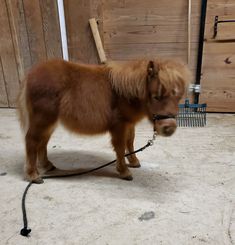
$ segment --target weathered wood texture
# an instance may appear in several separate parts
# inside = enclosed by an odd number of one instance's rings
[[[30,67],[35,64],[46,59],[56,57],[62,57],[60,35],[60,31],[58,17],[57,4],[57,0],[0,0],[0,26],[1,30],[0,43],[1,64],[0,69],[0,107],[16,107],[16,100],[19,88],[20,82]]]
[[[188,1],[184,0],[144,0],[64,0],[66,23],[68,40],[69,58],[73,61],[81,61],[89,63],[98,63],[98,55],[89,25],[88,19],[93,17],[98,20],[101,37],[108,60],[128,60],[143,57],[177,57],[187,62],[187,19]],[[15,107],[20,81],[24,76],[26,71],[34,64],[52,57],[62,57],[57,5],[57,0],[0,0],[0,27],[1,31],[0,40],[0,107]],[[234,23],[227,23],[219,24],[217,37],[213,39],[214,16],[218,15],[220,20],[235,19],[235,0],[208,0],[208,6],[206,22],[205,49],[204,47],[202,78],[202,92],[200,102],[207,102],[210,111],[235,111],[235,76],[234,61],[235,57],[234,30]],[[191,70],[195,75],[197,56],[199,27],[201,0],[192,0],[191,38],[191,57],[190,62]]]
[[[205,38],[203,58],[202,79],[201,78],[202,88],[202,92],[200,98],[200,102],[207,102],[208,106],[208,111],[225,112],[235,112],[235,28],[234,23],[220,23],[218,27],[218,32],[216,38],[213,38],[214,17],[217,16],[222,20],[234,19],[235,15],[235,2],[232,0],[209,0],[208,5],[206,21]]]
[[[167,0],[161,0],[157,1],[153,0],[148,0],[144,1],[140,0],[130,0],[126,1],[112,0],[103,0],[103,16],[104,44],[105,50],[109,59],[118,60],[127,60],[145,56],[146,57],[157,57],[161,56],[168,57],[175,57],[180,58],[186,62],[187,60],[187,40],[188,10],[188,1],[182,0],[173,1]],[[191,32],[191,45],[192,53],[190,63],[192,70],[195,71],[197,53],[200,12],[201,0],[192,1]]]
[[[91,30],[89,24],[89,19],[94,17],[95,18],[100,19],[101,10],[101,0],[83,0],[79,1],[75,0],[64,0],[65,15],[67,32],[68,46],[69,58],[73,61],[80,61],[88,63],[98,63],[98,55],[93,38]],[[100,33],[102,34],[102,29],[100,29]]]
[[[0,60],[0,106],[3,107],[7,107],[9,106],[8,101],[6,89],[4,76],[3,71],[1,59]]]
[[[3,76],[5,87],[8,97],[8,104],[10,107],[15,106],[15,104],[19,87],[19,77],[16,60],[14,48],[14,43],[12,37],[12,32],[11,27],[9,21],[9,13],[7,7],[6,1],[4,0],[0,0],[0,26],[1,30],[0,41],[1,67],[2,65]],[[1,104],[2,107],[6,104]],[[3,100],[1,99],[0,99],[1,102]]]

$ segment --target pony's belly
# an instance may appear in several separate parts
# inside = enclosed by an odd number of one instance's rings
[[[66,118],[62,117],[61,119],[61,123],[69,130],[77,133],[90,135],[97,134],[101,134],[107,132],[109,128],[108,124],[108,120],[102,120],[99,118],[95,118],[91,117],[91,118],[82,117],[78,119],[72,118]]]

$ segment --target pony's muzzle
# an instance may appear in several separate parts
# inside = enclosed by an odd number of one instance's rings
[[[156,121],[154,124],[154,126],[159,135],[163,136],[167,136],[167,137],[172,135],[176,130],[177,126],[176,120],[172,118],[168,118],[170,119],[159,120],[161,121]]]
[[[170,136],[175,132],[176,128],[177,127],[171,126],[164,126],[162,130],[163,135],[166,136]]]

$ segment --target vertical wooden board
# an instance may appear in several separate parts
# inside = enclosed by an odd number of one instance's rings
[[[72,61],[76,61],[80,60],[80,61],[88,63],[98,63],[98,55],[90,28],[89,23],[89,18],[91,18],[91,0],[83,0],[79,1],[75,0],[65,0],[64,3],[66,23],[67,33],[68,45],[69,57]]]
[[[207,102],[208,106],[208,111],[227,112],[235,112],[235,42],[229,42],[225,43],[221,42],[206,42],[205,45],[203,60],[203,69],[202,71],[203,75],[201,80],[202,86],[202,92],[200,98],[200,102]]]
[[[8,107],[8,100],[6,90],[4,76],[3,72],[1,58],[0,60],[0,107]]]
[[[201,84],[202,90],[200,97],[200,102],[206,102],[208,106],[207,110],[214,112],[235,112],[235,72],[234,68],[235,48],[235,44],[233,39],[234,35],[234,28],[232,28],[233,23],[227,23],[223,25],[230,25],[230,28],[226,29],[226,35],[219,40],[219,32],[217,38],[213,39],[213,29],[215,16],[219,16],[219,19],[233,19],[235,15],[235,4],[234,0],[208,0],[207,12],[206,15],[205,38],[203,55],[202,74]],[[219,24],[218,32],[222,31],[223,24]],[[226,40],[228,35],[233,38],[230,40]]]
[[[217,38],[214,39],[214,30],[215,16],[218,16],[219,21],[220,20],[226,20],[233,19],[234,21],[235,11],[235,2],[232,0],[208,0],[206,18],[205,32],[205,36],[206,40],[211,40],[216,41],[214,40],[219,40],[218,37],[220,32],[223,27],[223,26],[227,26],[227,28],[231,31],[230,38],[231,39],[235,38],[234,37],[233,33],[235,32],[234,29],[234,23],[222,23],[218,24],[218,33]]]
[[[30,49],[32,64],[35,64],[39,62],[43,61],[47,59],[46,49],[45,45],[43,27],[41,11],[40,4],[38,0],[24,0],[23,2],[24,4],[25,16],[28,35]]]
[[[103,0],[90,0],[91,2],[91,16],[92,18],[96,18],[98,25],[98,27],[101,39],[103,44],[104,44],[103,35],[103,3],[102,5]]]
[[[10,107],[15,107],[16,105],[16,101],[19,89],[19,79],[17,66],[15,57],[15,53],[13,44],[11,31],[9,21],[9,17],[7,8],[5,0],[0,0],[0,24],[1,28],[0,43],[0,52],[3,72],[5,80],[6,89],[8,97]]]
[[[26,72],[28,71],[32,64],[31,59],[29,44],[27,30],[25,20],[24,9],[22,0],[7,0],[7,5],[9,14],[9,18],[11,27],[15,50],[20,80],[24,78]]]
[[[42,13],[43,27],[45,42],[47,57],[48,58],[62,58],[62,53],[61,38],[60,33],[59,18],[58,14],[57,1],[55,0],[40,0],[41,11]]]

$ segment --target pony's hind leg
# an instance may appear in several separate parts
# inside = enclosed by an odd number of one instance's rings
[[[129,126],[127,130],[126,147],[127,153],[135,152],[134,151],[134,146],[135,130],[134,125],[130,125],[132,126]],[[141,167],[140,163],[137,157],[136,158],[136,154],[133,154],[127,157],[129,162],[129,164],[128,166],[133,168],[137,168]]]
[[[51,127],[46,130],[45,130],[39,145],[37,153],[38,161],[38,166],[40,170],[41,173],[45,173],[51,170],[55,169],[55,167],[52,163],[52,162],[48,160],[47,153],[47,145],[52,133],[53,133],[55,127],[53,126],[51,126]]]
[[[112,142],[114,149],[116,153],[117,159],[116,168],[119,173],[121,178],[127,180],[132,180],[133,178],[131,173],[126,164],[124,155],[125,155],[126,136],[126,126],[124,125],[117,125],[110,131],[112,138]]]
[[[51,168],[52,164],[48,161],[47,156],[46,146],[52,132],[49,129],[55,124],[56,120],[51,120],[46,121],[45,117],[40,117],[39,115],[35,115],[36,120],[31,120],[30,122],[30,126],[25,138],[26,144],[26,158],[25,175],[26,179],[35,183],[43,183],[43,179],[40,177],[37,165],[37,160],[38,158],[40,164],[45,168]]]
[[[25,138],[26,144],[26,157],[25,174],[25,178],[29,181],[31,181],[35,183],[43,183],[42,177],[41,179],[37,168],[37,151],[39,144],[40,139],[40,135],[34,127],[30,127],[27,133]]]

